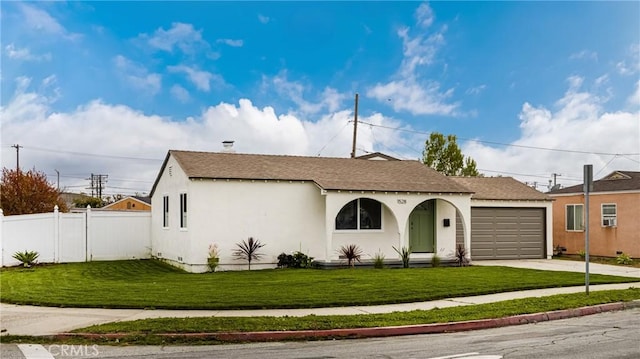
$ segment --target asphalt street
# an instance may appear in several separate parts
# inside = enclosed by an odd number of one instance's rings
[[[622,311],[603,313],[590,316],[532,324],[466,332],[369,339],[305,342],[255,343],[257,344],[178,347],[142,346],[138,347],[84,346],[63,347],[58,345],[48,346],[1,345],[0,358],[126,358],[130,359],[167,358],[262,358],[266,359],[365,358],[460,358],[488,359],[509,358],[564,358],[568,359],[613,358],[640,358],[640,308]]]

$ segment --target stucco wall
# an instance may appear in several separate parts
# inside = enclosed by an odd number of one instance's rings
[[[177,263],[184,262],[189,251],[189,231],[179,229],[180,219],[179,193],[189,191],[190,181],[177,163],[173,157],[169,157],[167,164],[153,194],[151,211],[152,215],[151,229],[152,239],[152,255],[164,259]],[[163,229],[163,196],[169,195],[169,226]],[[170,169],[171,175],[168,174]]]
[[[218,245],[220,252],[220,270],[248,268],[245,261],[235,259],[232,254],[237,248],[236,244],[251,237],[266,245],[260,251],[263,255],[260,260],[252,264],[252,268],[275,267],[278,255],[283,252],[288,253],[300,251],[317,259],[324,259],[324,198],[320,195],[320,190],[313,182],[286,181],[216,180],[207,179],[203,180],[193,180],[190,186],[191,190],[189,216],[190,251],[185,260],[193,264],[206,263],[208,246],[214,242]]]
[[[634,258],[640,258],[640,193],[590,193],[590,216],[589,222],[590,238],[590,255],[615,257],[618,251],[623,252]],[[566,204],[585,204],[583,193],[573,195],[555,195],[553,225],[554,245],[559,245],[567,248],[567,253],[574,254],[585,249],[585,231],[566,231]],[[601,207],[602,203],[615,203],[617,207],[617,227],[602,227]]]

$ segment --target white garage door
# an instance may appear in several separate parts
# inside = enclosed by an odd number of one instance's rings
[[[488,208],[476,207],[471,209],[471,260],[496,259],[534,259],[545,258],[545,208]]]

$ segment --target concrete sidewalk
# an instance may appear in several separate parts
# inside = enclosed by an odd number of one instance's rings
[[[387,313],[399,311],[424,310],[479,304],[522,298],[547,296],[561,294],[584,292],[584,285],[575,287],[553,288],[495,294],[412,303],[369,306],[297,309],[245,310],[154,310],[132,309],[66,308],[26,306],[13,305],[0,303],[0,327],[3,335],[49,335],[65,332],[92,325],[118,321],[127,321],[141,319],[169,317],[183,318],[188,317],[236,317],[259,316],[304,316],[313,314],[318,315],[345,315]],[[559,271],[584,272],[585,262],[562,260],[541,260],[532,260],[473,261],[473,265],[500,266]],[[596,285],[590,286],[591,291],[621,289],[640,286],[640,268],[625,267],[597,264],[590,264],[590,273],[596,274],[615,275],[638,278],[639,282],[620,284]]]
[[[580,261],[555,259],[551,260],[541,259],[526,259],[524,260],[495,260],[473,261],[471,265],[478,266],[503,266],[519,268],[555,271],[564,271],[585,273],[585,262]],[[640,268],[590,263],[589,268],[590,274],[597,274],[621,276],[636,278],[640,278]]]

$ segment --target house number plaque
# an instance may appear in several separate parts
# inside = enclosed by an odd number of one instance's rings
[[[400,204],[406,204],[406,199],[397,199],[397,203]]]

